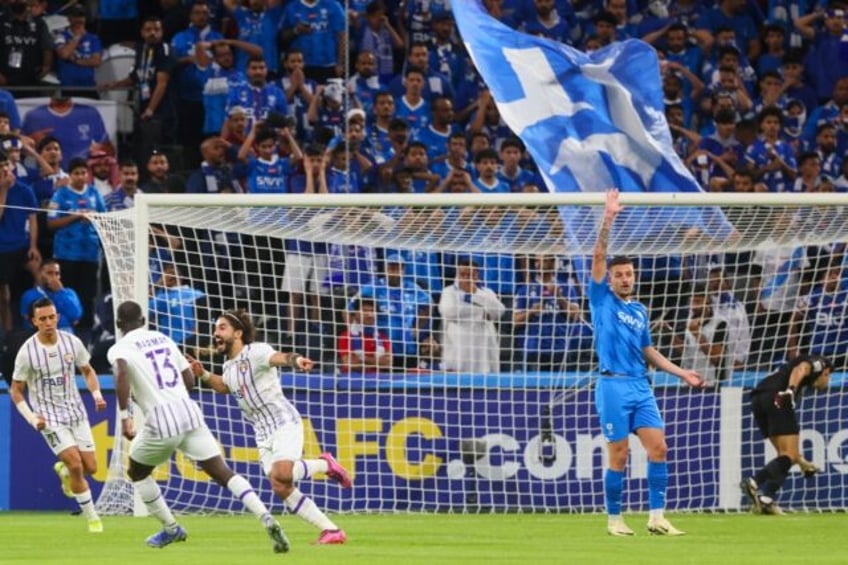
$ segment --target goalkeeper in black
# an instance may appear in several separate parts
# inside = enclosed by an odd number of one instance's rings
[[[833,368],[831,361],[823,357],[814,355],[801,355],[784,364],[775,372],[763,379],[751,392],[751,407],[756,422],[763,436],[769,440],[777,451],[777,457],[771,460],[753,476],[742,481],[741,486],[744,493],[751,499],[753,512],[764,514],[782,514],[780,507],[776,504],[775,499],[793,464],[798,464],[805,476],[811,476],[818,470],[813,464],[801,457],[799,445],[800,428],[795,413],[796,406],[805,391],[810,389],[823,390],[827,388]]]

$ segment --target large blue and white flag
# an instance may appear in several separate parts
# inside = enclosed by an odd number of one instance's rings
[[[601,191],[615,186],[622,191],[700,191],[700,187],[673,150],[671,137],[665,117],[658,59],[653,47],[639,40],[620,41],[589,55],[562,43],[521,33],[508,27],[489,15],[477,0],[464,0],[453,4],[454,14],[463,40],[473,61],[493,96],[504,120],[524,142],[551,190],[556,192]]]

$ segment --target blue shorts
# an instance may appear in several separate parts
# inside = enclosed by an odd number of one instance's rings
[[[651,428],[664,429],[664,423],[660,415],[656,399],[647,378],[607,377],[600,377],[595,384],[595,401],[600,420],[603,436],[607,442],[615,442],[623,439],[640,428]]]

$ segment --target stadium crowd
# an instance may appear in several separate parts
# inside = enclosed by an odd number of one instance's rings
[[[6,171],[0,189],[0,315],[7,359],[0,368],[8,380],[10,359],[29,333],[26,309],[38,296],[52,296],[64,321],[93,349],[98,370],[108,372],[103,352],[114,336],[108,278],[99,240],[86,214],[130,208],[136,193],[299,193],[521,193],[547,190],[524,147],[507,126],[459,40],[448,0],[220,0],[100,1],[0,0],[0,134]],[[591,364],[591,322],[579,273],[565,258],[487,253],[460,254],[361,247],[156,228],[150,320],[180,343],[202,351],[214,313],[235,305],[252,309],[272,342],[307,348],[326,370],[443,369],[481,373],[584,368]],[[677,152],[705,190],[737,192],[848,192],[848,3],[838,0],[484,0],[489,12],[510,27],[591,51],[625,39],[640,38],[658,49],[667,117]],[[734,256],[642,258],[639,263],[640,298],[652,304],[657,341],[672,357],[701,370],[715,384],[736,368],[766,369],[798,353],[828,354],[844,370],[848,355],[848,278],[842,273],[844,241],[823,248],[783,247]],[[135,105],[133,133],[110,139],[100,114],[83,100],[113,89],[129,89]],[[121,42],[135,51],[129,75],[97,85],[94,74],[110,47]],[[478,221],[478,237],[502,237],[512,226],[552,220],[509,210]],[[35,93],[49,95],[49,102],[21,116],[16,102]]]

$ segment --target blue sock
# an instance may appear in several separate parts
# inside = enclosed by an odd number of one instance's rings
[[[622,471],[607,469],[604,475],[604,488],[606,509],[609,516],[620,516],[621,512],[624,472]]]
[[[649,493],[649,510],[663,510],[665,507],[666,497],[666,493],[668,482],[668,465],[666,461],[658,462],[648,461],[647,472],[647,478]]]

